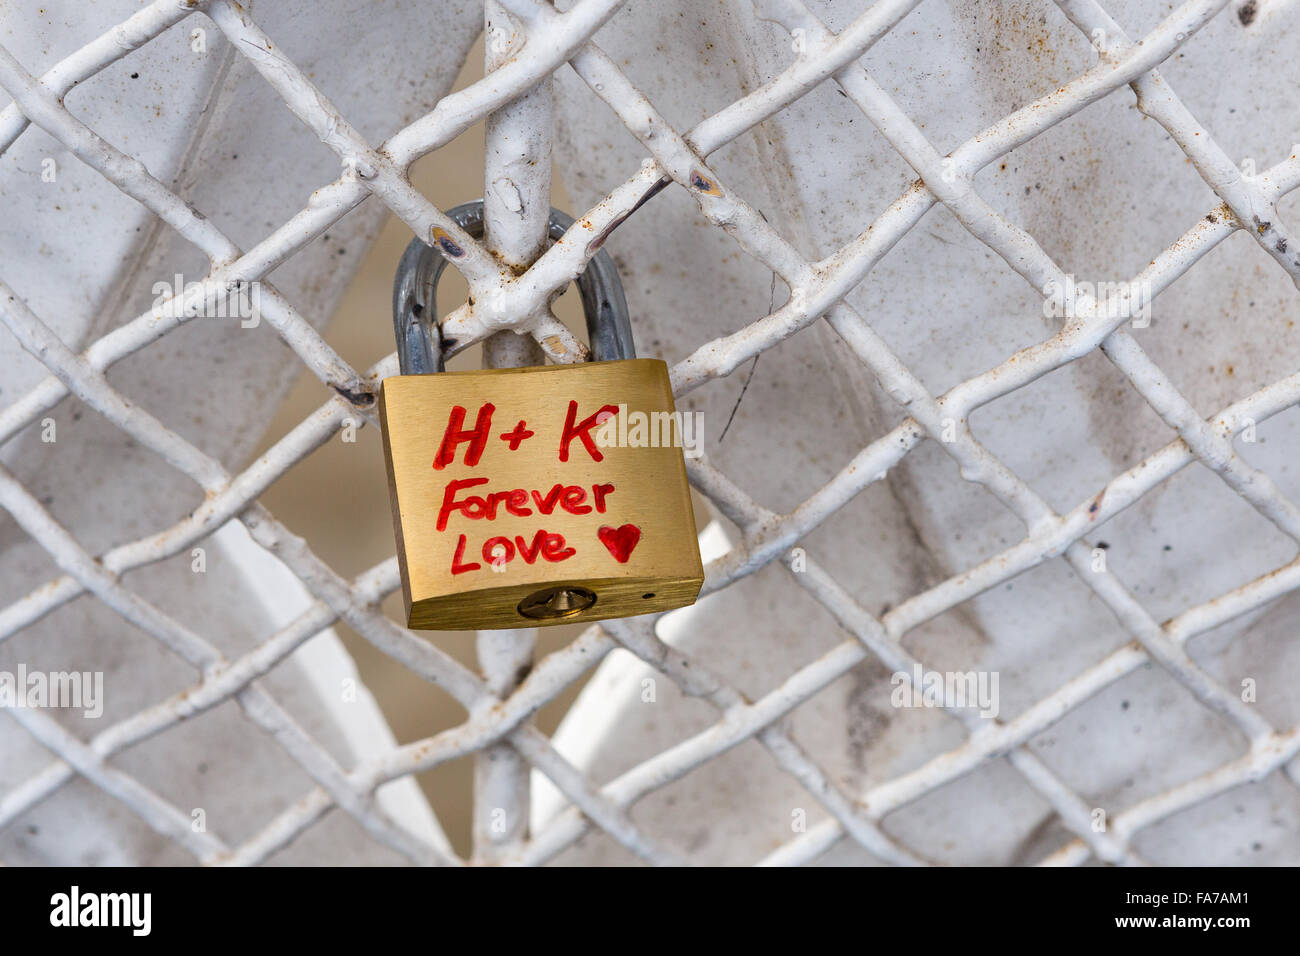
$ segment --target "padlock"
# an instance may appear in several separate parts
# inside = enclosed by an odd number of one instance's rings
[[[401,373],[382,382],[379,405],[407,623],[409,628],[449,630],[506,628],[584,622],[660,611],[693,604],[703,583],[703,573],[681,439],[683,432],[673,401],[667,366],[661,360],[637,359],[621,283],[608,252],[597,252],[578,281],[586,316],[593,361],[575,364],[446,373],[434,294],[446,261],[442,252],[416,238],[399,264],[394,293],[394,317]],[[483,234],[482,202],[476,200],[448,213],[473,237]],[[573,222],[567,215],[552,209],[548,234],[558,240]]]

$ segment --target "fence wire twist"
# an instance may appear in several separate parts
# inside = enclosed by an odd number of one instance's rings
[[[258,863],[338,807],[378,840],[418,864],[463,863],[402,826],[378,805],[374,792],[389,781],[504,744],[555,783],[570,802],[542,831],[501,850],[502,862],[544,863],[596,826],[652,864],[689,862],[631,822],[633,803],[744,741],[755,739],[830,815],[761,861],[786,864],[812,861],[846,836],[887,863],[928,862],[881,828],[884,816],[995,758],[1004,756],[1076,836],[1044,861],[1138,863],[1134,834],[1173,813],[1276,771],[1300,785],[1300,728],[1276,729],[1209,676],[1184,649],[1189,639],[1300,587],[1300,558],[1158,624],[1114,574],[1089,574],[1086,535],[1193,461],[1202,463],[1289,537],[1300,542],[1300,510],[1231,446],[1239,431],[1300,401],[1300,373],[1279,380],[1203,420],[1122,326],[1125,319],[1239,229],[1300,286],[1300,260],[1275,208],[1300,183],[1300,157],[1293,155],[1248,181],[1155,70],[1226,6],[1229,0],[1189,0],[1134,43],[1095,0],[1056,0],[1066,17],[1088,36],[1100,28],[1111,39],[1093,67],[942,156],[863,66],[863,55],[921,0],[879,0],[838,35],[798,0],[755,0],[756,9],[802,39],[794,61],[774,79],[680,134],[591,39],[623,0],[581,0],[564,14],[537,0],[497,0],[526,33],[526,42],[486,79],[450,96],[378,147],[370,146],[234,0],[157,0],[37,78],[0,47],[0,84],[14,99],[0,114],[0,152],[35,124],[203,251],[211,265],[204,283],[117,328],[76,355],[0,280],[0,319],[51,375],[0,413],[0,441],[6,441],[72,394],[203,488],[203,505],[172,526],[92,556],[7,469],[0,468],[0,503],[64,573],[0,610],[0,641],[82,594],[90,593],[196,668],[196,683],[83,741],[37,710],[5,711],[55,757],[47,767],[0,798],[2,828],[76,776],[85,777],[204,863]],[[874,617],[812,559],[792,578],[839,621],[847,639],[755,701],[655,635],[653,617],[605,622],[541,661],[513,691],[499,698],[480,676],[382,615],[378,603],[399,586],[395,558],[346,581],[258,504],[261,492],[358,414],[372,422],[377,382],[396,371],[393,355],[362,374],[348,365],[273,287],[262,282],[262,310],[272,327],[334,395],[248,468],[236,475],[113,389],[104,371],[186,322],[197,301],[260,279],[373,195],[422,237],[445,231],[464,252],[454,262],[470,283],[471,298],[445,320],[458,349],[502,330],[527,331],[554,361],[579,361],[584,347],[549,314],[548,303],[645,197],[668,182],[687,190],[706,217],[790,287],[788,303],[735,333],[705,343],[670,370],[677,395],[702,386],[824,317],[900,406],[905,416],[788,515],[769,511],[705,459],[690,462],[691,480],[744,535],[738,546],[708,565],[704,594],[720,590],[776,560],[929,437],[1025,524],[1021,541]],[[844,298],[930,208],[939,203],[1037,290],[1066,276],[1032,236],[997,212],[974,190],[973,177],[987,164],[1125,85],[1178,146],[1221,201],[1136,276],[1129,311],[1079,295],[1061,330],[936,398]],[[862,793],[850,792],[815,763],[783,725],[790,712],[869,656],[906,675],[917,661],[900,643],[908,631],[1058,555],[1073,566],[1133,639],[1006,722],[952,709],[969,733],[962,744]],[[65,109],[62,94],[189,16],[207,16],[341,161],[343,174],[253,248],[243,252],[205,217]],[[642,143],[650,157],[519,276],[464,233],[410,184],[409,164],[531,91],[567,63]],[[707,156],[828,80],[837,84],[920,176],[863,233],[820,262],[808,262],[707,165]],[[1233,761],[1132,805],[1095,833],[1088,804],[1035,756],[1026,743],[1079,705],[1149,660],[1244,735],[1245,750]],[[974,438],[966,423],[972,411],[1097,349],[1120,370],[1178,437],[1061,515]],[[338,620],[465,706],[465,723],[349,768],[342,767],[256,682],[306,642]],[[115,754],[232,698],[318,785],[238,847],[191,829],[188,815],[112,764]],[[122,574],[179,553],[234,519],[301,579],[315,600],[296,620],[234,660],[121,584]],[[719,711],[718,722],[599,786],[559,755],[528,719],[617,647],[625,648]],[[957,424],[956,441],[938,441],[946,420]]]

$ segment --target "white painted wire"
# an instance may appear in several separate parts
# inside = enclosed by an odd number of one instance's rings
[[[1231,448],[1234,435],[1300,401],[1300,373],[1273,383],[1203,420],[1103,304],[1083,296],[1070,303],[1075,318],[1048,339],[934,397],[844,298],[907,231],[937,202],[1038,290],[1065,274],[1031,236],[998,213],[974,191],[974,176],[988,163],[1127,84],[1222,201],[1134,278],[1156,296],[1227,237],[1242,229],[1300,286],[1300,261],[1283,250],[1298,248],[1275,214],[1278,199],[1300,185],[1300,155],[1247,180],[1155,71],[1229,2],[1188,0],[1135,44],[1094,0],[1056,0],[1075,27],[1110,37],[1095,66],[942,156],[864,68],[861,57],[921,0],[879,0],[838,35],[830,32],[800,0],[761,0],[756,7],[802,39],[795,59],[782,74],[687,131],[678,133],[590,38],[621,6],[621,0],[581,0],[563,15],[538,0],[496,0],[527,33],[524,46],[484,80],[450,96],[377,148],[367,143],[239,5],[227,0],[157,0],[36,79],[0,47],[0,84],[15,101],[0,113],[0,152],[35,124],[198,246],[211,262],[204,287],[134,319],[75,354],[1,281],[0,320],[52,374],[0,412],[0,440],[5,442],[71,393],[200,485],[208,498],[179,523],[92,557],[9,472],[0,469],[0,504],[57,563],[63,574],[0,610],[0,642],[85,592],[93,595],[197,668],[198,682],[82,742],[36,710],[6,711],[55,756],[48,767],[0,797],[1,828],[80,774],[205,863],[256,863],[267,858],[338,806],[377,839],[417,863],[462,863],[400,826],[374,800],[380,784],[504,744],[553,781],[570,803],[540,832],[499,849],[505,862],[544,863],[596,826],[650,863],[688,862],[630,821],[634,802],[744,741],[757,740],[831,815],[763,859],[768,863],[809,862],[847,836],[887,863],[927,862],[879,827],[883,816],[1002,755],[1077,835],[1046,861],[1141,863],[1131,846],[1134,834],[1164,817],[1277,770],[1299,783],[1300,727],[1277,731],[1199,667],[1183,649],[1190,638],[1300,587],[1300,559],[1158,624],[1114,575],[1079,574],[1129,631],[1133,639],[1008,721],[982,721],[954,708],[969,732],[963,744],[863,793],[853,793],[818,767],[781,724],[785,716],[868,656],[906,674],[915,662],[900,639],[922,623],[1055,556],[1083,570],[1091,551],[1083,536],[1192,462],[1200,461],[1294,541],[1300,541],[1300,510]],[[549,298],[578,272],[604,236],[666,177],[693,196],[703,214],[791,287],[788,304],[730,335],[703,344],[670,371],[678,395],[729,373],[823,316],[909,414],[791,513],[772,514],[705,459],[689,461],[691,480],[743,533],[742,542],[708,565],[704,593],[715,592],[772,563],[951,420],[958,434],[937,444],[1025,523],[1022,541],[874,617],[812,559],[793,579],[828,609],[850,637],[754,702],[654,634],[653,618],[606,622],[538,662],[526,679],[501,698],[474,672],[383,616],[378,603],[399,586],[395,558],[349,581],[337,574],[257,503],[264,489],[358,414],[372,422],[377,382],[396,371],[393,355],[362,374],[348,366],[273,287],[262,284],[262,310],[279,335],[335,396],[236,476],[108,385],[105,370],[184,323],[194,298],[260,279],[373,195],[422,237],[444,229],[465,252],[456,262],[470,284],[471,298],[447,319],[447,335],[462,347],[505,329],[528,331],[556,361],[580,360],[583,347],[548,313]],[[342,175],[247,252],[64,108],[62,94],[190,15],[207,15],[341,161]],[[518,277],[419,194],[405,174],[411,163],[535,88],[567,63],[614,111],[651,157]],[[854,241],[820,263],[806,261],[706,165],[710,154],[828,80],[837,83],[920,176]],[[1234,761],[1126,808],[1099,834],[1090,825],[1088,806],[1030,752],[1025,742],[1149,659],[1156,662],[1202,703],[1239,728],[1250,744]],[[1179,437],[1061,515],[973,437],[965,423],[972,411],[1099,348]],[[467,722],[345,770],[254,682],[337,619],[456,699],[469,711]],[[318,785],[238,847],[190,829],[187,815],[110,763],[112,755],[232,698],[309,773]],[[294,621],[234,661],[120,584],[124,572],[178,554],[233,519],[300,577],[316,601]],[[720,711],[718,722],[599,787],[561,757],[528,719],[620,645]]]

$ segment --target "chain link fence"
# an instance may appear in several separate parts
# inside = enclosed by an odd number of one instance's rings
[[[755,741],[826,810],[827,817],[761,858],[763,863],[810,863],[846,838],[888,864],[931,862],[881,825],[886,816],[997,758],[1013,767],[1074,835],[1043,862],[1141,864],[1133,840],[1146,826],[1275,772],[1300,785],[1300,727],[1275,727],[1188,655],[1187,641],[1300,587],[1300,559],[1158,622],[1116,573],[1093,574],[1096,529],[1197,461],[1293,541],[1300,540],[1300,509],[1233,448],[1237,435],[1300,402],[1300,372],[1244,396],[1207,418],[1196,410],[1125,326],[1162,291],[1238,231],[1300,286],[1300,248],[1277,214],[1278,201],[1300,184],[1300,155],[1247,177],[1157,72],[1215,16],[1256,17],[1256,1],[1188,0],[1143,37],[1130,37],[1094,0],[1057,0],[1056,6],[1096,47],[1095,65],[943,154],[863,64],[863,56],[923,0],[879,0],[835,33],[801,0],[762,0],[753,6],[791,34],[791,62],[781,74],[681,132],[591,39],[624,0],[580,0],[563,14],[541,0],[498,0],[519,38],[485,79],[449,96],[378,146],[369,143],[235,0],[158,0],[38,77],[0,48],[0,84],[14,100],[0,114],[0,151],[37,126],[203,252],[211,267],[204,282],[74,352],[0,277],[0,320],[50,375],[0,411],[0,439],[31,429],[66,396],[75,396],[203,490],[203,504],[181,521],[97,552],[80,543],[9,470],[0,470],[0,503],[61,572],[0,611],[0,641],[83,595],[91,595],[169,649],[197,675],[147,708],[83,741],[39,709],[8,709],[5,715],[51,753],[47,768],[0,796],[0,827],[7,826],[79,775],[205,864],[263,862],[337,808],[414,864],[462,864],[445,845],[413,833],[375,800],[379,787],[465,755],[507,751],[554,782],[568,805],[537,833],[518,832],[496,849],[495,862],[545,864],[595,828],[651,864],[692,861],[629,813],[639,800],[747,741]],[[268,485],[359,417],[374,425],[378,382],[397,370],[392,356],[364,372],[351,367],[264,277],[372,196],[428,241],[448,236],[471,297],[445,319],[444,334],[457,351],[500,332],[528,332],[553,362],[581,361],[586,348],[550,314],[549,303],[621,224],[662,188],[677,190],[790,289],[786,303],[730,334],[704,342],[670,369],[678,397],[728,375],[822,318],[899,406],[893,422],[819,490],[787,513],[771,511],[705,458],[688,461],[691,482],[740,533],[740,541],[708,565],[704,596],[778,564],[843,627],[844,640],[755,700],[656,634],[654,617],[605,622],[538,662],[517,686],[473,671],[384,616],[378,603],[400,585],[393,558],[348,581],[258,503]],[[1132,638],[1008,720],[987,720],[966,708],[949,708],[966,732],[960,745],[859,793],[815,762],[784,718],[865,659],[907,675],[923,665],[901,642],[909,632],[1043,562],[1065,560]],[[340,178],[317,189],[301,210],[244,251],[178,194],[64,108],[64,93],[187,18],[219,30],[342,163]],[[975,190],[975,175],[1011,150],[1127,87],[1220,200],[1110,297],[1084,294],[1036,240]],[[519,105],[556,71],[571,68],[648,153],[645,162],[519,273],[466,234],[409,183],[407,167],[496,112],[545,141],[551,116]],[[1068,318],[1055,334],[935,396],[845,297],[937,203],[1035,290],[1060,289]],[[258,282],[263,316],[332,397],[238,475],[109,385],[106,371],[130,355],[157,349],[202,298],[226,298]],[[916,180],[847,245],[821,261],[808,261],[708,163],[710,155],[826,83],[835,83],[916,173]],[[923,443],[933,443],[1023,523],[1023,537],[991,557],[873,614],[805,549],[791,550]],[[1105,356],[1174,433],[1167,444],[1065,511],[1056,510],[973,436],[970,413],[1096,351]],[[1028,742],[1111,684],[1152,661],[1246,741],[1236,759],[1120,809],[1099,829],[1091,803],[1030,749]],[[470,715],[461,725],[352,766],[341,766],[258,681],[336,620],[456,699]],[[270,817],[253,837],[232,845],[122,769],[117,754],[231,700],[315,780],[315,788]],[[238,658],[226,658],[197,628],[168,615],[122,584],[125,573],[186,551],[229,522],[238,522],[311,591],[309,610]],[[616,648],[626,649],[717,712],[717,722],[610,780],[594,781],[560,754],[529,719]]]

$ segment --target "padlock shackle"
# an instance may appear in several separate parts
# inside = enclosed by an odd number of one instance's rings
[[[394,284],[393,309],[400,373],[404,375],[429,374],[444,371],[444,358],[436,305],[436,287],[448,261],[442,251],[418,237],[411,241],[400,260]],[[616,266],[606,250],[600,249],[577,280],[588,329],[592,361],[635,359],[635,347],[626,300]],[[474,239],[484,235],[483,202],[479,199],[454,208],[447,213]],[[551,208],[547,235],[553,240],[561,239],[575,221],[567,214]]]

